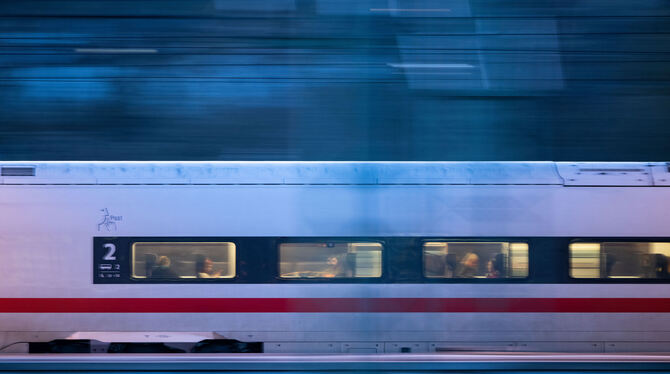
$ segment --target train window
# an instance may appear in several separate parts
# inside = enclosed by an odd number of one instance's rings
[[[138,279],[167,280],[172,279],[181,280],[211,278],[233,278],[235,274],[235,265],[236,245],[231,242],[135,242],[132,246],[132,278]]]
[[[282,243],[279,247],[279,273],[281,278],[380,278],[382,273],[382,253],[383,247],[381,243],[371,242],[311,242],[309,243]]]
[[[599,278],[620,279],[631,278],[664,279],[669,278],[668,273],[670,250],[670,242],[603,242],[599,243],[570,243],[570,275],[574,278]]]
[[[528,243],[496,242],[457,242],[435,241],[424,243],[423,248],[424,270],[424,276],[428,278],[524,278],[528,276]]]

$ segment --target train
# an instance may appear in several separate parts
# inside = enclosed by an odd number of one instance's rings
[[[95,353],[139,347],[194,351],[205,344],[214,353],[219,341],[223,351],[294,354],[419,353],[462,351],[592,352],[670,352],[670,216],[670,164],[662,162],[32,162],[0,161],[0,353],[36,352],[85,342]]]

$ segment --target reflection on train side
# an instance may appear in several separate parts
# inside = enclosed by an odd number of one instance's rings
[[[132,279],[181,279],[216,278],[233,278],[235,274],[235,244],[231,242],[137,242],[132,245]]]
[[[669,278],[669,267],[668,258],[670,254],[670,243],[652,242],[604,242],[600,243],[570,243],[570,275],[574,278],[634,278],[665,279]]]
[[[423,248],[424,270],[424,276],[428,278],[524,278],[528,276],[528,243],[494,242],[442,242],[432,241],[424,243]]]
[[[382,244],[374,242],[364,243],[343,242],[335,243],[312,242],[310,243],[281,243],[279,249],[280,267],[279,272],[281,278],[379,278],[382,274]]]

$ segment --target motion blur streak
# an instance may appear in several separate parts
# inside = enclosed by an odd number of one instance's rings
[[[370,11],[391,11],[396,12],[400,11],[407,12],[447,12],[451,10],[449,9],[403,9],[391,8],[389,9],[370,9]]]
[[[670,3],[660,0],[629,1],[617,0],[554,1],[546,0],[211,0],[27,0],[0,4],[0,158],[6,160],[32,159],[163,160],[604,160],[669,160],[670,114]]]
[[[124,49],[116,48],[118,49],[108,48],[77,48],[74,52],[85,53],[157,53],[158,51],[154,49]]]

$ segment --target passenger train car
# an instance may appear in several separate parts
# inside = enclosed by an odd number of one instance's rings
[[[670,217],[670,171],[667,163],[486,162],[2,162],[0,182],[0,337],[4,353],[25,351],[54,340],[170,344],[222,340],[256,344],[256,351],[294,353],[345,353],[438,352],[454,350],[569,351],[582,352],[670,351]]]

